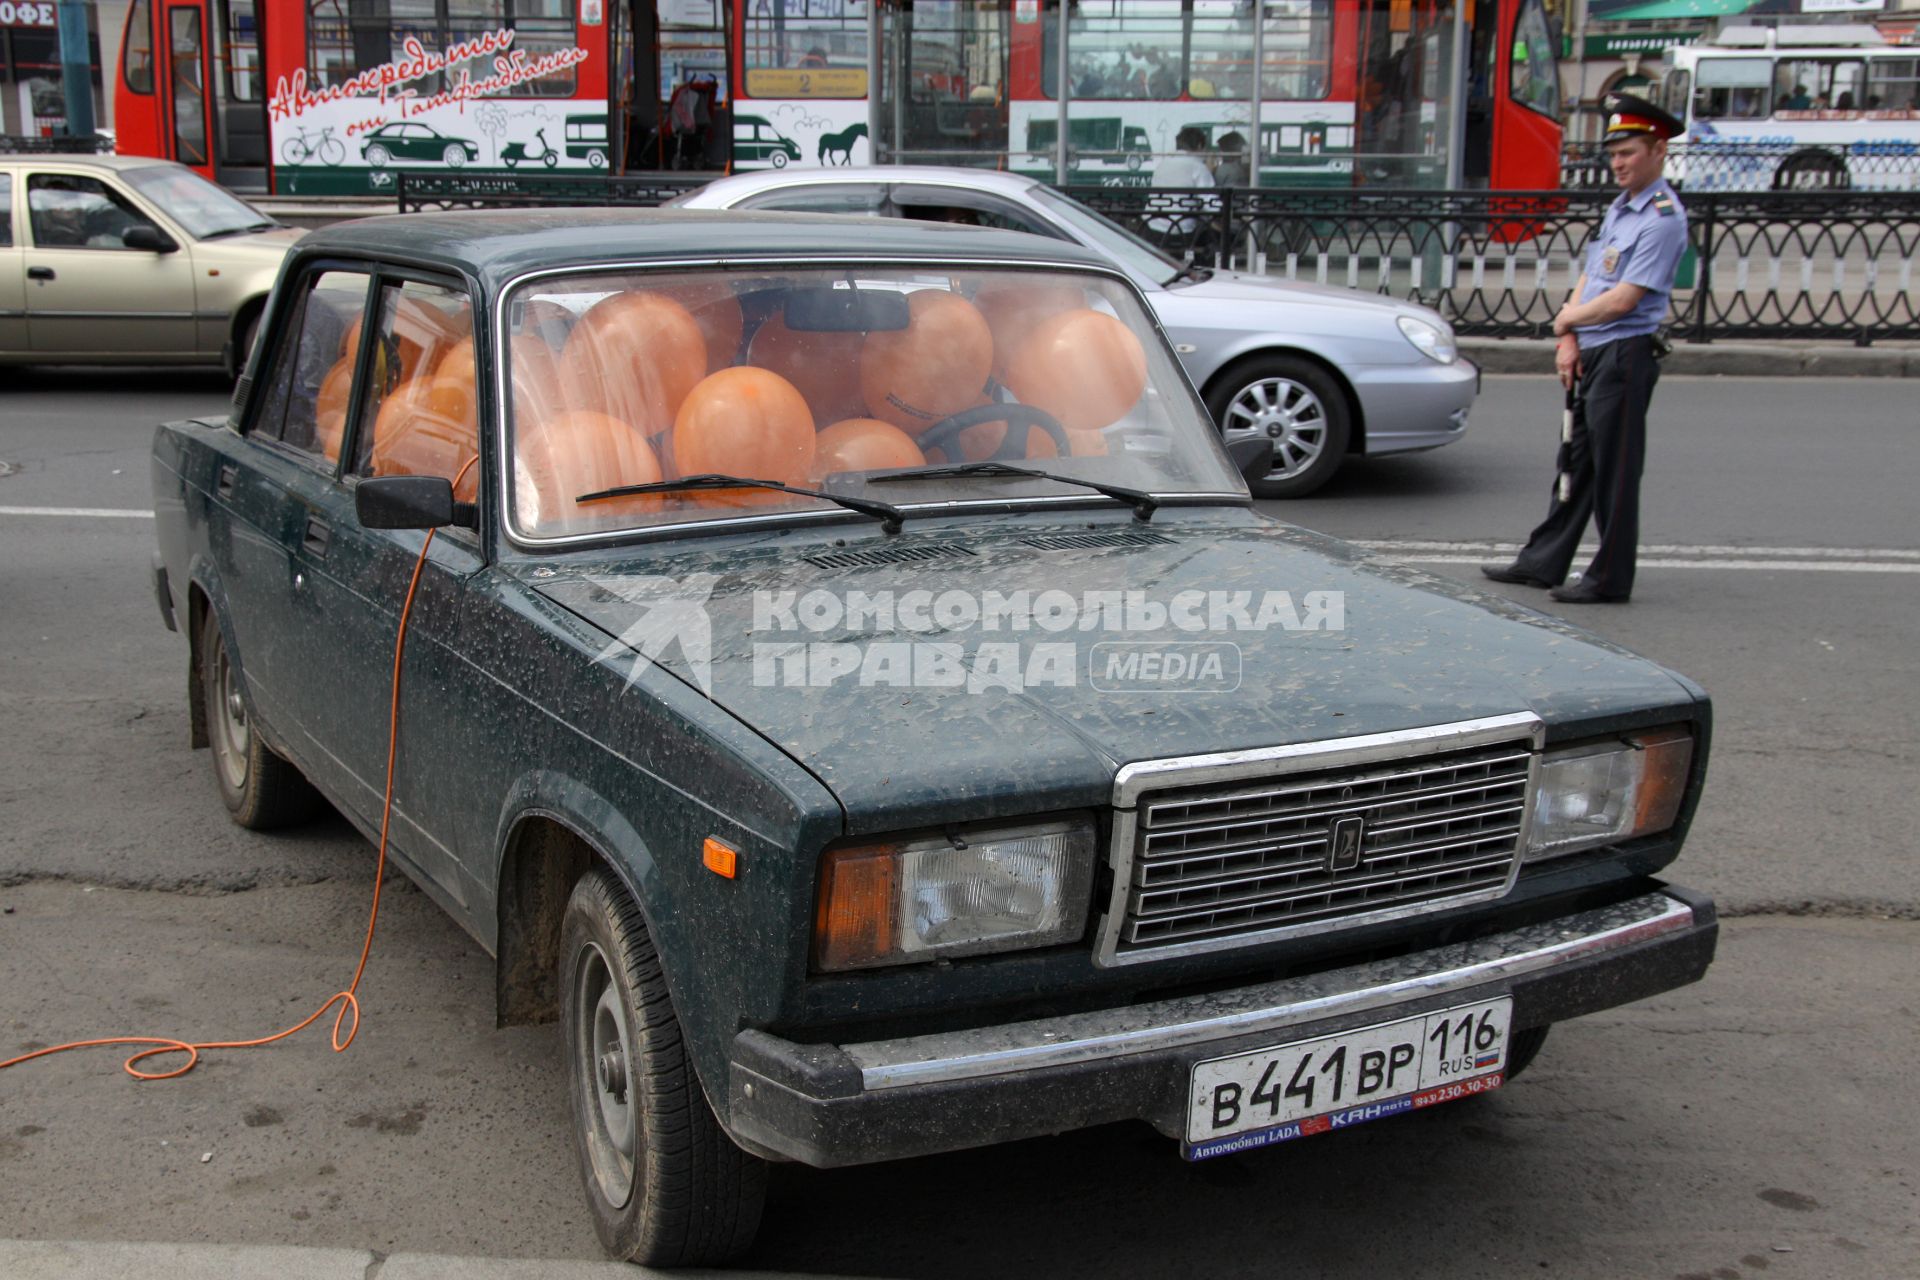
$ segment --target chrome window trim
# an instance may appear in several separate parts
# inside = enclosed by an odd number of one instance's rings
[[[1113,788],[1113,830],[1108,854],[1113,888],[1096,930],[1095,964],[1104,968],[1249,947],[1289,938],[1321,934],[1440,911],[1506,896],[1516,882],[1531,833],[1533,809],[1545,739],[1545,723],[1531,711],[1362,736],[1130,763],[1117,772]],[[1511,867],[1503,883],[1468,894],[1214,938],[1119,951],[1132,877],[1140,798],[1149,791],[1280,777],[1291,773],[1410,759],[1523,738],[1529,742],[1529,757],[1522,815]]]
[[[638,272],[778,266],[800,269],[852,267],[923,268],[930,272],[962,272],[978,270],[1056,271],[1105,277],[1133,292],[1146,318],[1165,338],[1157,316],[1132,277],[1110,265],[1045,259],[1007,260],[988,258],[930,259],[924,256],[854,255],[818,256],[763,254],[753,256],[678,258],[616,261],[534,269],[509,277],[498,288],[492,300],[494,414],[492,427],[497,443],[496,478],[502,528],[509,544],[520,550],[548,551],[719,529],[749,530],[820,519],[871,522],[871,518],[837,509],[772,512],[577,534],[535,537],[518,530],[510,489],[511,471],[507,421],[511,393],[508,382],[508,298],[519,288],[545,278]],[[1097,496],[1081,493],[1024,499],[941,500],[936,502],[898,504],[906,511],[924,514],[980,508],[1001,509],[1053,506],[1089,506],[1104,501]],[[1154,493],[1163,505],[1250,504],[1247,495],[1230,492]],[[1204,408],[1189,389],[1206,422]]]
[[[844,1045],[841,1050],[860,1068],[865,1091],[985,1078],[1200,1046],[1257,1034],[1270,1034],[1281,1044],[1294,1027],[1430,1000],[1449,1001],[1464,992],[1550,970],[1588,958],[1618,953],[1696,927],[1699,921],[1690,905],[1661,892],[1624,902],[1414,954],[1212,994],[1177,997],[1156,1002],[977,1029]]]

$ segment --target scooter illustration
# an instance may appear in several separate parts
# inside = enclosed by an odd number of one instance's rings
[[[540,149],[530,153],[524,143],[516,141],[506,144],[501,153],[501,161],[511,169],[523,162],[530,163],[539,162],[551,168],[558,164],[561,154],[547,142],[543,128],[535,131],[540,143]]]

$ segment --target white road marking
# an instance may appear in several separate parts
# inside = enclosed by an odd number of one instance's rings
[[[1781,547],[1715,544],[1646,544],[1639,548],[1641,556],[1663,556],[1685,558],[1728,557],[1747,559],[1777,557],[1789,559],[1906,560],[1920,562],[1920,550],[1885,548],[1845,548]],[[1489,541],[1443,541],[1408,539],[1351,539],[1354,545],[1395,554],[1434,552],[1441,553],[1518,553],[1521,543]],[[1584,544],[1579,554],[1590,555],[1595,547]]]
[[[1661,559],[1642,556],[1636,560],[1638,568],[1656,568],[1870,573],[1920,573],[1920,564],[1894,561],[1779,560],[1724,559]],[[1382,548],[1382,553],[1407,563],[1430,564],[1478,564],[1484,561],[1484,556],[1474,555],[1396,554]]]
[[[36,516],[106,518],[151,519],[155,516],[151,510],[65,507],[0,506],[0,516]]]

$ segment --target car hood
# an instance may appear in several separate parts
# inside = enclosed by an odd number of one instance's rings
[[[1354,289],[1299,281],[1290,281],[1235,271],[1217,270],[1207,279],[1179,283],[1166,288],[1167,296],[1207,303],[1277,303],[1289,306],[1367,312],[1391,316],[1405,314],[1432,320],[1436,318],[1429,308]]]
[[[271,229],[198,242],[195,252],[219,254],[233,253],[237,256],[251,257],[265,255],[277,260],[285,255],[290,248],[308,234],[307,229],[283,226]]]
[[[836,794],[853,833],[1107,803],[1116,768],[1131,761],[1349,737],[1524,711],[1561,723],[1658,706],[1690,707],[1688,688],[1657,665],[1543,615],[1298,528],[1245,513],[1199,515],[1165,511],[1151,524],[1001,525],[993,530],[940,528],[859,539],[852,550],[790,536],[516,570],[526,585],[609,635],[601,660],[625,664],[642,651],[790,754]],[[856,591],[902,603],[908,591],[970,595],[1058,592],[1077,603],[1124,591],[1166,606],[1181,592],[1223,593],[1200,607],[1246,592],[1249,614],[1286,592],[1297,627],[1277,608],[1260,630],[1223,611],[1219,629],[1128,629],[1125,618],[1082,607],[1096,627],[997,629],[894,619],[892,625],[820,625]],[[1126,681],[1102,645],[1201,657],[1210,645],[1226,667],[1213,682]],[[911,644],[957,644],[969,669],[965,683],[941,686],[913,674]],[[851,651],[861,670],[835,676],[831,667]],[[861,563],[882,556],[916,556],[904,563]]]

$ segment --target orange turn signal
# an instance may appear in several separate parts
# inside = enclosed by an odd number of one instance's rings
[[[834,970],[868,966],[892,952],[895,946],[898,860],[896,849],[889,845],[844,848],[830,852],[823,861],[815,934],[815,961],[821,969]]]
[[[1670,828],[1676,821],[1688,780],[1692,749],[1692,736],[1685,727],[1675,726],[1629,736],[1629,740],[1644,752],[1641,777],[1636,797],[1636,810],[1630,836],[1656,833]]]
[[[710,871],[719,876],[729,879],[737,878],[738,854],[735,849],[716,839],[709,837],[703,841],[703,865]]]

